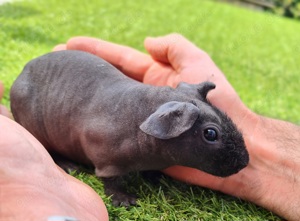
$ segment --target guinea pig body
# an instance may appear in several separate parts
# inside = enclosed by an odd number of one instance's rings
[[[195,85],[184,83],[179,84],[177,88],[152,86],[143,84],[129,78],[107,62],[91,54],[78,51],[61,51],[47,54],[33,60],[27,64],[20,75],[14,83],[11,90],[11,109],[15,120],[23,126],[37,138],[47,149],[51,153],[57,153],[73,161],[94,166],[96,175],[100,177],[110,177],[121,176],[132,171],[160,170],[176,164],[195,168],[217,176],[227,176],[236,173],[248,164],[249,157],[241,134],[231,120],[222,112],[210,104],[206,99],[207,93],[216,86],[209,82]]]

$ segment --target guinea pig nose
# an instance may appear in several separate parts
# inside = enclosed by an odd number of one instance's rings
[[[208,128],[204,130],[204,137],[207,141],[212,142],[216,141],[218,137],[217,131],[215,129],[211,128]]]

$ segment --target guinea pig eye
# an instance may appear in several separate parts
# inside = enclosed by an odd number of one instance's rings
[[[211,128],[208,128],[204,130],[204,137],[207,141],[212,142],[216,141],[218,137],[218,135],[216,130]]]

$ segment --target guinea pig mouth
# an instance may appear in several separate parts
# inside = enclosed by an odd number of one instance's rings
[[[238,173],[238,172],[247,166],[247,164],[241,164],[236,167],[234,167],[224,166],[220,168],[220,172],[217,174],[215,174],[216,176],[225,177]]]
[[[223,160],[216,161],[214,164],[213,168],[210,168],[207,172],[215,176],[223,177],[227,177],[237,173],[248,165],[249,161],[249,155],[246,149],[241,152],[232,154],[227,154],[227,156],[223,156]]]
[[[214,172],[213,175],[219,176],[222,177],[226,177],[237,173],[248,165],[249,161],[249,156],[247,151],[246,150],[241,154],[240,152],[239,157],[235,156],[231,156],[226,158],[222,164],[221,162],[214,168]]]

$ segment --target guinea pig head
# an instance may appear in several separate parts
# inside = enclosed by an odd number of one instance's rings
[[[199,84],[198,93],[204,98],[186,102],[171,101],[162,105],[140,125],[140,129],[147,134],[161,140],[162,148],[166,149],[161,153],[166,153],[173,161],[174,165],[181,165],[195,168],[216,176],[225,177],[236,173],[248,165],[249,160],[249,156],[245,146],[244,140],[242,135],[230,118],[224,113],[209,103],[206,99],[207,92],[215,87],[212,83]]]

